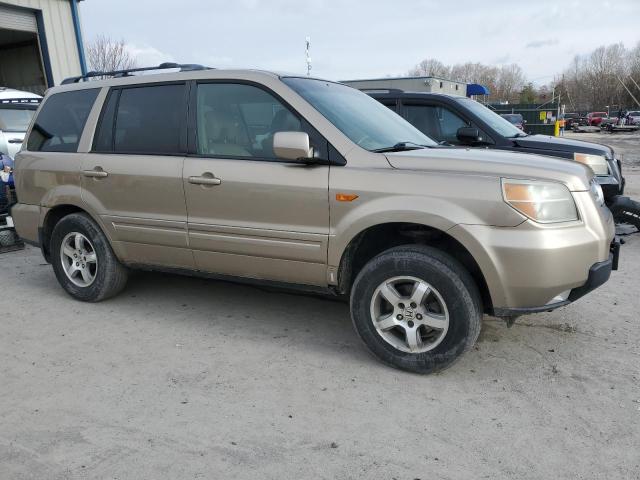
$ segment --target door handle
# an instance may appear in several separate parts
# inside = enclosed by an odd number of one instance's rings
[[[201,176],[192,176],[188,177],[188,181],[190,184],[203,185],[207,185],[212,186],[219,185],[222,183],[221,179],[215,177],[212,173],[207,172]]]
[[[18,144],[23,142],[23,140],[18,138],[8,139],[8,143],[14,144]]]
[[[104,171],[101,167],[96,167],[95,169],[91,170],[85,170],[81,173],[86,177],[95,178],[104,178],[108,176],[108,172]]]

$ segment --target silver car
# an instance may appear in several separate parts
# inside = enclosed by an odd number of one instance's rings
[[[42,97],[33,93],[0,87],[0,152],[14,158],[16,153],[20,150],[25,134],[38,107],[41,101]]]

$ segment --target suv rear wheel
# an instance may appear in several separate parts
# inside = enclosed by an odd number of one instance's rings
[[[357,333],[371,352],[386,364],[408,371],[420,373],[431,373],[448,367],[462,354],[473,346],[479,334],[482,320],[482,310],[480,296],[474,281],[468,271],[453,258],[436,249],[424,245],[398,247],[385,251],[368,262],[356,277],[351,294],[351,315]]]
[[[121,291],[126,284],[128,274],[127,270],[116,258],[105,236],[97,225],[85,214],[76,213],[66,216],[57,223],[52,233],[51,246],[51,257],[55,274],[60,284],[71,296],[82,301],[97,302],[112,297]]]

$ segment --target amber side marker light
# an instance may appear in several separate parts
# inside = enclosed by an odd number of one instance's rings
[[[338,193],[336,195],[336,200],[342,202],[350,202],[358,198],[358,195],[354,194]]]

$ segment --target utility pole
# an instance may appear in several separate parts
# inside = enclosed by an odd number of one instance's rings
[[[306,38],[306,56],[307,72],[307,76],[310,76],[311,70],[312,69],[310,53],[311,39],[308,35]]]

